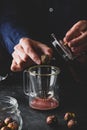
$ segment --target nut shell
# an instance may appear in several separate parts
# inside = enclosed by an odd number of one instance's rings
[[[7,117],[7,119],[6,117],[4,121],[5,123],[7,125],[11,122],[13,121],[11,117]]]
[[[12,130],[6,126],[5,126],[0,129],[1,130]]]
[[[12,130],[18,130],[18,123],[14,121],[10,123],[9,122],[8,127]]]
[[[70,128],[74,127],[77,123],[75,120],[71,119],[72,120],[69,120],[67,124],[68,128]]]
[[[52,116],[48,116],[46,119],[46,123],[49,125],[54,124],[58,122],[57,117],[54,115],[50,115]]]
[[[44,54],[44,55],[41,56],[41,64],[49,64],[51,59],[50,58],[49,56]]]
[[[64,120],[69,121],[67,120],[74,119],[75,119],[76,115],[75,117],[75,113],[67,112],[66,114],[65,112],[64,119]]]

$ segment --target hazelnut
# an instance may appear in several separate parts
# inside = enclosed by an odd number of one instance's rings
[[[47,124],[49,125],[57,123],[57,117],[54,115],[50,115],[52,116],[48,116],[46,120]]]
[[[67,124],[68,128],[71,128],[77,124],[77,121],[76,121],[72,119],[70,120],[69,120]]]
[[[44,54],[44,55],[41,56],[41,63],[44,64],[49,64],[50,60],[50,57],[49,56]]]
[[[7,125],[11,130],[18,130],[18,123],[14,121],[12,122]]]
[[[65,120],[67,121],[73,118],[74,120],[75,116],[75,113],[67,112],[66,114],[65,112],[64,119]]]
[[[0,128],[4,127],[5,125],[6,124],[2,121],[0,121]]]
[[[5,123],[7,125],[11,122],[13,121],[11,117],[7,117],[7,119],[6,117],[4,121]]]
[[[1,130],[12,130],[6,126],[5,126],[0,129]]]

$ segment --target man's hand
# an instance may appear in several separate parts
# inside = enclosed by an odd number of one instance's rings
[[[41,55],[45,54],[49,56],[50,57],[52,57],[52,53],[53,53],[51,48],[48,47],[48,46],[37,41],[32,40],[32,39],[27,38],[24,38],[20,39],[19,45],[18,43],[14,48],[14,52],[12,54],[13,60],[11,66],[11,70],[14,71],[21,71],[26,68],[34,64],[41,64]]]
[[[67,43],[71,50],[75,55],[78,55],[80,52],[80,54],[84,52],[87,52],[87,20],[82,20],[78,22],[74,25],[73,26],[66,34],[63,40],[64,40],[65,43]],[[87,63],[87,54],[85,57],[84,55],[81,57],[79,57],[79,60],[83,62],[86,61]]]

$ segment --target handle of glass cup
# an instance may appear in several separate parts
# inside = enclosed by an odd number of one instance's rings
[[[29,73],[26,69],[23,73],[23,90],[26,96],[27,94],[29,97],[29,92],[30,82]]]

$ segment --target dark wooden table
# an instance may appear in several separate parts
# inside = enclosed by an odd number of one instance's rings
[[[86,109],[87,103],[87,93],[86,88],[87,86],[83,84],[78,84],[72,81],[66,77],[65,76],[65,80],[63,76],[61,79],[62,79],[60,83],[60,105],[57,109],[50,111],[41,111],[35,110],[29,107],[28,101],[28,97],[24,94],[23,89],[23,85],[22,74],[15,74],[11,75],[4,81],[0,83],[0,95],[4,96],[5,95],[13,96],[13,97],[17,99],[19,106],[20,112],[21,110],[21,115],[23,119],[23,126],[22,130],[68,130],[68,129],[65,122],[63,118],[64,118],[64,114],[67,112],[73,112],[76,114],[77,120],[78,125],[75,127],[70,129],[77,130],[86,130],[87,128],[87,107]],[[47,116],[49,116],[50,115],[56,115],[58,119],[58,121],[60,125],[56,124],[57,125],[51,126],[47,125],[46,120]]]

